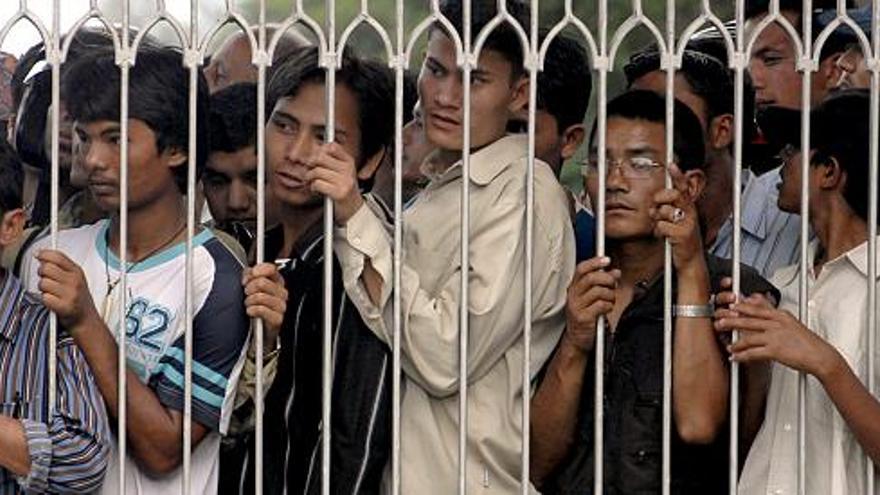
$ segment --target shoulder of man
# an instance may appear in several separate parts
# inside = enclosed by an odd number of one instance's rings
[[[741,263],[740,266],[740,292],[747,295],[760,293],[761,294],[768,294],[774,298],[774,301],[778,302],[780,298],[780,292],[775,286],[764,278],[753,268]],[[720,283],[723,278],[732,276],[733,266],[732,260],[708,254],[707,259],[713,293],[717,293],[721,290]]]

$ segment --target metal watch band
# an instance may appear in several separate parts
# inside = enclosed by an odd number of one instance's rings
[[[711,301],[710,304],[700,305],[673,305],[673,317],[698,318],[711,318],[714,314],[715,308]]]

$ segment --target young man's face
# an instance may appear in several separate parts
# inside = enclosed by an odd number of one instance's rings
[[[152,202],[157,198],[172,192],[179,194],[179,190],[175,182],[174,167],[186,165],[186,154],[169,148],[161,152],[156,147],[156,135],[146,123],[137,119],[130,119],[128,139],[128,204],[129,210],[137,209]],[[74,122],[74,130],[83,167],[88,176],[88,186],[92,196],[100,208],[106,211],[117,211],[120,204],[120,149],[121,129],[119,123],[114,121],[96,121],[88,123]]]
[[[268,173],[268,181],[274,196],[280,204],[292,207],[308,207],[322,204],[322,196],[312,192],[305,178],[312,156],[324,142],[325,130],[325,91],[323,83],[304,83],[296,95],[279,99],[272,112],[265,132]],[[360,130],[358,126],[358,101],[347,86],[340,84],[336,86],[335,105],[335,140],[359,163]]]
[[[779,156],[782,163],[782,167],[780,173],[782,180],[777,186],[779,193],[777,204],[780,210],[790,213],[801,214],[801,199],[802,161],[803,155],[801,150],[787,144],[780,152]],[[812,181],[810,187],[810,194],[811,202],[815,197]],[[810,164],[811,171],[817,168]]]
[[[640,178],[627,178],[618,165],[609,167],[606,183],[606,207],[605,220],[606,236],[610,239],[619,240],[633,240],[653,237],[654,223],[648,212],[653,205],[653,195],[665,187],[665,167],[656,167],[647,176]],[[634,120],[612,117],[607,120],[606,149],[606,156],[609,161],[620,163],[636,157],[645,157],[660,164],[665,163],[665,128],[663,124],[639,120]],[[598,196],[599,178],[597,174],[587,174],[586,185],[592,204],[598,204]],[[592,158],[598,155],[597,151],[594,147],[591,151]]]
[[[761,31],[753,45],[748,68],[755,91],[756,104],[759,108],[772,105],[795,109],[801,108],[802,74],[796,68],[796,54],[794,45],[787,33],[779,24],[774,22]],[[829,92],[834,81],[826,81],[825,74],[828,68],[835,64],[839,55],[833,55],[821,61],[819,71],[812,73],[811,80],[811,105],[818,105]],[[745,28],[746,38],[750,40],[751,34],[764,17],[764,15],[747,20]],[[782,11],[783,16],[796,28],[800,28],[800,15],[791,11]]]
[[[257,159],[255,147],[251,145],[233,152],[216,151],[210,154],[207,159],[205,172],[203,177],[204,191],[212,216],[217,222],[222,223],[232,221],[250,223],[255,222],[257,210],[256,192],[257,174]]]
[[[446,150],[461,150],[463,146],[463,129],[464,113],[462,75],[455,63],[455,44],[442,30],[436,29],[430,35],[425,59],[419,76],[418,87],[427,138],[434,146]],[[526,78],[512,79],[512,65],[500,52],[484,49],[479,56],[478,68],[471,72],[471,148],[478,148],[494,142],[505,134],[508,120],[527,103],[528,87]]]

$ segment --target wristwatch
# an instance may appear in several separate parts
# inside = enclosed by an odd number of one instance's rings
[[[715,309],[714,300],[714,294],[709,300],[708,304],[702,305],[677,304],[672,306],[672,313],[674,317],[695,318],[710,318],[714,316]]]

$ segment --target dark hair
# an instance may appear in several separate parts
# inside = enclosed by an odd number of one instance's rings
[[[46,154],[45,141],[46,134],[47,112],[51,102],[51,72],[47,70],[42,70],[31,78],[26,85],[18,110],[17,119],[14,136],[14,146],[20,158],[27,164],[42,171],[47,171],[50,165],[49,158]]]
[[[835,30],[825,41],[820,52],[820,60],[823,60],[835,54],[845,51],[852,39],[845,34],[845,26]],[[803,0],[779,0],[779,12],[789,11],[799,15],[792,26],[802,35]],[[812,22],[813,27],[812,32],[814,42],[823,29],[816,29],[817,17],[825,10],[836,10],[837,0],[813,0]],[[745,19],[748,20],[769,13],[770,0],[746,0],[745,11]],[[846,0],[845,7],[850,9],[854,6],[852,0]]]
[[[335,72],[336,84],[345,86],[352,92],[358,104],[357,120],[360,131],[359,155],[357,159],[359,167],[390,143],[393,134],[394,118],[394,86],[388,70],[378,63],[357,58],[346,51],[342,54],[341,67]],[[326,70],[319,65],[317,47],[307,47],[297,51],[285,60],[277,69],[268,85],[266,103],[267,119],[280,98],[295,97],[305,84],[321,84],[325,82]]]
[[[9,211],[22,207],[23,201],[22,197],[23,181],[23,175],[22,164],[15,152],[5,139],[0,139],[0,216]]]
[[[256,106],[257,100],[257,88],[255,83],[239,83],[227,87],[210,96],[210,153],[217,151],[231,153],[255,144],[256,140],[257,124]]]
[[[547,112],[555,118],[560,133],[570,126],[582,123],[588,108],[592,86],[592,77],[587,53],[584,47],[574,38],[560,34],[552,40],[546,53],[543,70],[537,74],[537,94],[536,107]]]
[[[183,67],[181,52],[171,48],[144,47],[138,50],[136,61],[129,71],[129,118],[141,120],[155,133],[157,151],[162,152],[170,148],[177,148],[185,153],[196,152],[196,172],[198,177],[203,169],[208,149],[208,104],[209,98],[205,79],[199,70],[197,82],[197,130],[197,150],[189,150],[189,71]],[[120,71],[116,65],[113,51],[98,50],[78,59],[65,75],[62,85],[62,94],[72,118],[78,122],[120,121]],[[187,166],[173,168],[176,181],[181,191],[186,191]]]
[[[682,75],[695,94],[705,102],[708,114],[707,121],[724,114],[732,114],[734,110],[734,87],[732,73],[718,59],[706,54],[685,49],[683,53],[681,67],[676,74]],[[627,80],[627,85],[630,86],[638,79],[649,73],[660,70],[660,53],[650,48],[633,54],[623,69]]]
[[[489,34],[482,48],[499,53],[512,65],[511,80],[516,80],[524,74],[524,56],[521,40],[514,27],[506,22],[502,22]],[[496,0],[471,0],[471,39],[475,40],[480,32],[497,14]],[[441,12],[455,28],[460,36],[464,36],[463,9],[463,1],[469,0],[447,0],[442,3],[440,8]],[[509,0],[507,4],[507,12],[524,28],[530,27],[530,13],[527,6],[520,0]],[[429,35],[438,30],[448,36],[449,34],[439,22],[434,22],[428,30]]]
[[[82,27],[74,34],[69,46],[62,73],[62,79],[64,70],[78,58],[97,49],[105,49],[112,50],[114,47],[112,35],[103,28],[95,27]],[[28,49],[17,64],[10,83],[14,107],[17,109],[21,103],[25,89],[25,80],[35,65],[46,59],[44,43],[41,41]],[[159,46],[154,38],[147,34],[141,42],[141,46]],[[131,41],[137,36],[137,30],[130,30]],[[69,34],[62,36],[61,43],[64,43]]]
[[[729,71],[729,56],[726,44],[722,35],[714,25],[688,42],[685,50],[701,53],[716,58],[725,69]],[[752,142],[756,133],[755,118],[755,92],[749,75],[746,71],[744,78],[742,118],[743,130],[742,142],[746,145]],[[733,112],[735,84],[731,75],[731,94],[730,98],[731,112]],[[724,29],[735,29],[735,26],[728,23]]]
[[[673,144],[673,150],[678,167],[683,171],[705,168],[705,151],[703,137],[703,130],[697,117],[688,106],[676,99],[674,103]],[[666,103],[665,98],[652,91],[642,90],[627,91],[607,103],[606,111],[608,120],[615,117],[630,120],[640,120],[665,125],[666,111]],[[595,122],[591,134],[591,142],[595,139],[598,122]]]
[[[868,185],[869,181],[870,143],[874,138],[870,131],[870,98],[868,90],[860,89],[848,89],[833,93],[812,112],[811,122],[816,125],[811,134],[811,147],[815,152],[811,160],[813,164],[827,163],[833,157],[847,176],[845,188],[842,192],[843,197],[856,214],[864,220],[868,221],[869,203]]]

